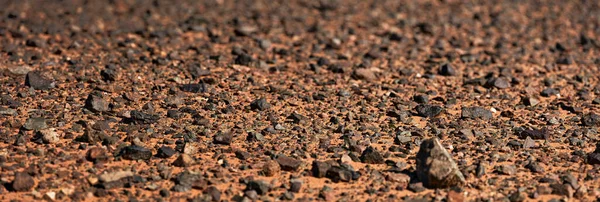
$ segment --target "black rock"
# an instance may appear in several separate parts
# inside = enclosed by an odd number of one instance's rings
[[[254,60],[250,55],[243,53],[237,56],[235,60],[235,64],[237,64],[247,66]]]
[[[598,115],[594,113],[589,113],[587,114],[582,116],[581,121],[583,126],[599,126],[600,124],[600,115]]]
[[[352,180],[353,179],[353,175],[351,171],[345,168],[338,166],[332,166],[331,168],[327,170],[326,175],[326,177],[330,179],[334,182],[340,182],[340,181],[344,182],[348,182]]]
[[[120,156],[125,159],[130,160],[148,160],[152,157],[152,153],[149,149],[139,146],[135,145],[131,145],[124,148],[120,151],[119,156]]]
[[[532,130],[526,129],[528,130],[523,130],[519,132],[518,131],[518,136],[523,139],[530,137],[535,140],[548,139],[550,135],[547,129],[541,129],[543,130],[535,129],[530,129]]]
[[[590,164],[594,165],[596,164],[600,164],[600,143],[597,143],[596,146],[595,151],[592,152],[587,155],[587,163]]]
[[[264,98],[260,98],[255,100],[250,104],[251,109],[253,110],[257,110],[262,111],[267,109],[271,107],[270,103]]]
[[[55,83],[52,79],[48,79],[39,74],[39,72],[32,71],[28,73],[27,72],[25,83],[25,85],[33,88],[36,90],[47,90],[51,89],[55,87]]]
[[[553,95],[556,95],[560,93],[559,91],[553,88],[547,88],[541,91],[540,95],[545,97],[549,97]]]
[[[434,117],[440,114],[443,110],[443,108],[439,106],[431,105],[426,105],[422,104],[415,107],[417,114],[418,115],[424,117],[430,117],[428,118]]]
[[[230,132],[219,132],[214,136],[213,141],[215,144],[230,145],[233,139],[233,134]]]
[[[379,151],[378,151],[374,148],[370,146],[366,149],[365,149],[360,157],[360,158],[363,163],[376,164],[381,164],[385,163],[385,160]]]
[[[203,93],[208,91],[208,85],[205,83],[200,83],[196,84],[184,84],[180,86],[180,89],[185,92],[198,93]]]
[[[457,73],[455,69],[453,68],[451,64],[447,63],[446,63],[442,65],[441,65],[438,72],[440,75],[447,76],[455,76]]]
[[[160,158],[169,158],[177,153],[173,148],[167,146],[163,146],[158,149],[157,154],[156,156]]]
[[[332,166],[328,163],[314,160],[312,164],[312,169],[311,169],[313,177],[321,178],[326,176],[327,172],[331,167]]]
[[[209,187],[202,192],[210,197],[213,202],[214,201],[221,201],[221,192],[218,188],[214,186],[211,186]]]
[[[479,118],[484,120],[488,120],[492,118],[492,113],[491,111],[481,107],[463,107],[461,111],[461,117],[464,118],[476,119]]]
[[[424,187],[422,182],[415,182],[417,183],[412,183],[408,185],[408,189],[413,192],[418,193],[426,190],[426,188]]]
[[[248,182],[246,185],[246,190],[251,190],[256,191],[256,193],[260,195],[264,195],[268,193],[270,189],[270,185],[265,182],[261,180],[255,180]]]
[[[160,118],[158,115],[145,113],[140,111],[135,110],[131,110],[130,113],[131,119],[130,117],[127,121],[131,123],[138,124],[152,124],[157,122]]]
[[[89,94],[85,102],[85,108],[93,112],[104,112],[109,110],[109,103],[103,99],[104,98],[96,93],[92,93],[90,94]]]
[[[103,70],[102,69],[100,73],[103,80],[106,81],[116,81],[118,76],[118,73],[116,69],[114,68],[107,68]]]
[[[427,104],[428,102],[428,96],[426,95],[417,95],[413,96],[413,101],[417,102],[415,103],[423,104]]]

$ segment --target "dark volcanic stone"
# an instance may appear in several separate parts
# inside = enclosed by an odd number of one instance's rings
[[[185,84],[181,85],[180,89],[185,92],[200,93],[202,93],[207,92],[208,88],[207,84],[203,83],[199,83],[197,84]]]
[[[299,169],[303,162],[294,158],[285,156],[283,155],[279,155],[276,160],[279,164],[280,165],[282,170],[289,171],[296,171]]]
[[[494,87],[500,89],[510,88],[511,86],[510,81],[509,83],[508,79],[501,77],[495,78],[497,77],[493,77],[493,78],[488,79],[485,85],[486,87],[490,88]]]
[[[423,104],[427,104],[429,100],[427,95],[416,95],[414,96],[413,97],[413,101],[417,102],[415,103]]]
[[[120,156],[125,159],[130,160],[148,160],[152,157],[152,153],[149,149],[139,146],[135,145],[131,145],[124,148],[120,151],[119,156]]]
[[[559,91],[553,88],[547,88],[541,91],[540,95],[546,97],[550,97],[550,96],[559,94]]]
[[[588,113],[590,114],[583,115],[581,119],[582,125],[585,126],[599,126],[600,124],[600,115],[598,115],[594,113]]]
[[[518,133],[518,136],[523,139],[530,137],[535,140],[535,139],[539,140],[543,139],[547,139],[549,138],[549,134],[547,129],[537,130],[539,129],[531,129],[533,130],[526,129],[528,130],[524,130]]]
[[[139,124],[152,124],[157,122],[160,118],[158,115],[145,113],[140,111],[134,110],[133,109],[130,113],[131,117],[128,121],[132,123]]]
[[[238,55],[235,60],[235,64],[237,64],[247,66],[254,60],[250,55],[243,53],[239,55]]]
[[[214,137],[213,141],[215,144],[230,145],[233,139],[233,134],[230,132],[218,132]]]
[[[256,193],[260,195],[264,195],[268,193],[270,189],[270,185],[264,181],[258,180],[255,180],[248,182],[246,186],[246,190],[251,190],[256,191]]]
[[[25,85],[33,88],[37,90],[48,90],[55,87],[55,83],[53,80],[43,77],[39,72],[32,71],[28,73],[27,72],[25,83]]]
[[[15,177],[11,184],[11,187],[13,190],[18,192],[27,191],[31,190],[34,186],[35,185],[35,181],[33,177],[26,173],[22,172],[17,172],[19,173],[16,173]]]
[[[102,96],[96,95],[93,93],[89,95],[88,96],[85,102],[85,107],[89,110],[93,112],[104,112],[109,110],[109,103],[104,100]]]
[[[424,105],[423,104],[416,106],[415,109],[418,115],[424,117],[430,117],[428,118],[434,117],[440,114],[443,110],[443,108],[439,106],[431,105]]]
[[[448,63],[444,63],[446,64],[441,65],[438,72],[440,75],[447,76],[455,76],[457,73],[453,66],[450,64]]]
[[[336,166],[334,166],[329,169],[328,169],[326,173],[326,177],[330,179],[334,182],[340,182],[340,181],[344,182],[348,182],[352,180],[352,172],[349,170],[342,167]]]
[[[374,148],[370,146],[366,149],[365,149],[360,157],[360,158],[363,163],[376,164],[382,164],[386,161],[385,160],[379,151],[378,151]]]
[[[328,163],[319,161],[314,160],[316,161],[313,161],[311,171],[312,171],[312,175],[315,177],[321,178],[326,176],[327,172],[331,167],[332,166]]]
[[[461,111],[461,117],[463,118],[467,118],[474,119],[479,118],[484,120],[488,120],[492,118],[492,113],[491,111],[481,107],[463,107]]]
[[[267,109],[270,108],[271,105],[270,104],[265,98],[260,98],[258,99],[253,101],[250,105],[251,109],[253,110],[257,110],[262,111]]]
[[[176,154],[176,151],[172,148],[167,146],[163,146],[159,148],[157,152],[157,157],[162,158],[169,158],[175,154]]]
[[[466,181],[464,177],[457,166],[452,157],[441,144],[437,138],[433,138],[422,141],[416,157],[417,165],[417,175],[426,187],[435,188],[441,188],[464,185]]]

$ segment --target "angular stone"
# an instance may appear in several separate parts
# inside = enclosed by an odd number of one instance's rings
[[[45,144],[52,144],[58,142],[60,139],[58,134],[55,130],[54,128],[49,128],[47,129],[39,130],[37,133],[37,134]]]
[[[489,88],[494,87],[500,89],[510,88],[511,86],[510,82],[505,78],[501,77],[497,78],[492,78],[488,79],[485,85],[485,86]]]
[[[539,129],[534,129],[530,130],[528,129],[519,132],[518,135],[521,138],[525,138],[529,137],[535,140],[548,139],[550,135],[546,129],[538,130]]]
[[[214,136],[213,141],[215,144],[230,145],[233,139],[233,134],[230,132],[219,132]]]
[[[496,167],[495,170],[498,173],[506,175],[512,175],[516,174],[517,170],[515,166],[514,165],[510,165],[504,164],[506,165],[501,165]]]
[[[142,112],[135,110],[131,110],[130,113],[131,119],[130,117],[129,122],[136,124],[152,124],[158,122],[158,121],[160,118],[158,115],[150,114]]]
[[[438,138],[432,138],[423,141],[421,145],[416,157],[417,165],[417,175],[426,187],[437,188],[443,188],[464,185],[466,181],[452,157],[441,144]]]
[[[334,182],[338,182],[342,181],[343,182],[348,182],[352,180],[352,172],[349,170],[345,168],[338,166],[332,166],[331,168],[327,170],[326,175],[326,177],[330,179]]]
[[[275,161],[271,160],[269,160],[263,165],[262,169],[262,173],[266,176],[270,177],[276,175],[281,171],[281,167],[279,163]]]
[[[127,177],[131,177],[135,174],[131,171],[114,171],[116,172],[105,173],[100,175],[98,178],[100,182],[112,182],[120,180]]]
[[[35,118],[30,118],[27,120],[23,126],[26,130],[32,130],[37,131],[45,129],[48,127],[45,119],[41,117],[33,117]]]
[[[93,112],[104,112],[109,110],[109,103],[103,99],[104,98],[100,96],[95,94],[89,94],[85,102],[85,108]]]
[[[139,146],[135,145],[131,145],[126,147],[121,150],[119,156],[120,156],[125,159],[130,160],[148,160],[152,157],[152,153],[149,149]]]
[[[594,113],[588,113],[590,114],[583,115],[581,119],[582,125],[585,126],[599,126],[600,124],[600,115],[598,115]]]
[[[331,167],[332,166],[328,163],[319,161],[314,160],[316,161],[313,161],[311,170],[314,177],[321,178],[326,176],[327,172]]]
[[[48,90],[54,88],[56,84],[55,83],[52,79],[49,79],[42,76],[39,72],[32,71],[27,73],[26,78],[25,85],[33,88],[36,90]]]
[[[270,185],[264,181],[260,180],[254,180],[247,183],[246,191],[247,190],[252,190],[256,191],[257,194],[262,195],[263,195],[267,194],[270,190]]]
[[[208,91],[208,85],[204,83],[200,83],[196,84],[185,84],[181,85],[180,89],[185,92],[198,93],[203,93]]]
[[[439,74],[445,76],[455,76],[457,73],[453,66],[451,64],[447,63],[441,65],[438,71]]]
[[[256,110],[261,111],[265,110],[271,107],[270,103],[264,98],[260,98],[255,100],[250,104],[250,108],[253,110]]]
[[[377,77],[372,69],[360,68],[357,69],[353,71],[352,77],[356,79],[368,81],[373,81],[377,79]]]
[[[172,148],[167,146],[163,146],[159,148],[157,152],[157,157],[162,158],[169,158],[175,154],[178,153]]]
[[[283,155],[279,155],[276,160],[279,164],[280,165],[282,170],[289,171],[296,171],[299,169],[303,162],[294,158],[285,156]]]
[[[360,158],[363,163],[376,164],[381,164],[385,163],[385,160],[379,151],[378,151],[374,148],[370,146],[366,149],[365,149],[360,157]]]
[[[443,108],[439,106],[431,105],[426,105],[422,104],[415,107],[417,114],[418,115],[423,117],[427,117],[429,118],[437,116],[443,111]]]
[[[186,154],[180,154],[178,158],[172,163],[174,166],[181,167],[187,167],[192,165],[196,162],[195,161],[190,155]]]
[[[479,118],[483,120],[488,120],[492,118],[492,113],[491,111],[481,107],[463,107],[461,111],[461,117],[464,118],[476,119]]]

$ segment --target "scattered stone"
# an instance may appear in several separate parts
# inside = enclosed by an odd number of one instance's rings
[[[48,126],[45,119],[41,117],[36,117],[32,118],[29,118],[25,123],[23,126],[26,130],[32,130],[37,131],[42,130],[48,128]]]
[[[198,93],[204,93],[208,91],[208,85],[204,83],[200,83],[196,84],[185,84],[181,85],[180,89],[185,92]]]
[[[301,190],[303,183],[304,182],[300,179],[299,179],[295,178],[297,179],[292,179],[290,182],[290,187],[289,191],[296,193],[299,193]]]
[[[119,156],[120,156],[125,159],[130,160],[148,160],[152,157],[152,153],[149,149],[139,146],[135,145],[131,145],[124,148],[120,151]]]
[[[485,85],[485,86],[489,88],[494,87],[499,89],[503,89],[510,88],[511,86],[510,81],[509,83],[508,79],[501,77],[493,77],[489,79],[488,79]]]
[[[268,193],[270,190],[270,185],[267,183],[261,180],[253,180],[249,182],[248,181],[247,185],[246,190],[251,190],[256,191],[256,193],[260,195],[264,195]]]
[[[438,71],[439,74],[445,76],[455,76],[457,73],[453,66],[451,64],[447,63],[441,65]]]
[[[412,183],[408,185],[408,189],[413,192],[418,193],[426,190],[426,188],[425,188],[423,183],[421,182],[415,182],[417,183]]]
[[[437,188],[441,188],[464,185],[466,181],[452,157],[441,144],[437,138],[433,138],[422,141],[416,157],[417,165],[417,175],[426,187]]]
[[[585,115],[581,118],[582,125],[585,126],[600,126],[600,115],[598,115],[594,113],[589,113]]]
[[[488,120],[492,118],[493,118],[492,113],[492,112],[488,110],[481,107],[463,107],[461,111],[461,117],[464,118],[476,119],[478,118],[484,120]]]
[[[575,191],[570,185],[566,184],[551,184],[550,187],[552,190],[552,194],[554,194],[564,196],[571,198],[573,197]]]
[[[157,157],[162,158],[169,158],[175,154],[178,153],[172,148],[167,146],[163,146],[159,148],[157,152]]]
[[[52,144],[57,143],[60,139],[58,134],[55,130],[54,128],[46,128],[48,129],[43,129],[38,131],[37,134],[45,144]]]
[[[19,172],[15,174],[15,177],[11,184],[12,191],[13,190],[19,192],[29,191],[30,190],[34,187],[35,183],[35,181],[33,177],[26,173],[22,172]]]
[[[328,163],[314,160],[312,164],[312,169],[311,169],[313,177],[321,178],[326,176],[327,172],[331,167],[332,166]]]
[[[547,129],[537,130],[539,129],[527,129],[519,132],[518,131],[518,136],[521,138],[525,138],[529,137],[535,140],[539,140],[548,139],[550,135]]]
[[[152,124],[158,122],[158,121],[160,118],[158,115],[150,114],[142,112],[135,110],[133,110],[129,112],[131,117],[128,121],[131,123],[138,124]]]
[[[25,75],[27,74],[33,70],[30,66],[26,65],[16,65],[18,66],[13,66],[8,68],[9,72],[16,75]]]
[[[422,117],[430,118],[438,116],[443,110],[443,108],[439,106],[431,105],[426,105],[423,104],[416,106],[415,109],[418,115]]]
[[[505,164],[505,165],[496,166],[495,171],[500,174],[509,175],[513,176],[512,175],[516,174],[517,171],[515,166],[513,165],[509,165]]]
[[[190,155],[186,154],[182,153],[184,154],[180,154],[178,158],[173,162],[173,165],[179,167],[187,167],[192,165],[196,162],[195,161]]]
[[[527,105],[528,106],[535,106],[539,104],[541,102],[537,99],[532,97],[527,97],[523,98],[523,104]]]
[[[269,102],[264,98],[260,98],[258,99],[253,101],[250,106],[252,110],[256,110],[263,111],[270,108],[271,106]]]
[[[535,141],[529,136],[527,136],[522,146],[524,148],[522,149],[527,149],[535,147],[536,145]]]
[[[279,164],[282,170],[287,171],[296,171],[299,169],[303,162],[294,158],[285,156],[283,155],[279,155],[276,160]]]
[[[215,144],[230,145],[233,139],[233,134],[230,132],[219,132],[214,136],[213,141]]]
[[[330,179],[334,182],[348,182],[352,180],[353,175],[351,171],[342,167],[338,166],[332,166],[332,167],[328,169],[326,173],[326,177]]]
[[[262,172],[265,176],[269,177],[274,176],[280,173],[281,169],[281,167],[279,163],[275,161],[271,160],[269,160],[264,164],[262,168]]]
[[[86,159],[89,161],[95,162],[100,162],[108,160],[109,157],[108,156],[103,148],[97,147],[93,147],[88,150],[86,154]]]
[[[46,78],[42,76],[39,72],[31,71],[29,72],[28,72],[26,76],[25,85],[32,88],[36,90],[48,90],[54,88],[55,88],[56,83],[51,79]]]
[[[112,172],[101,174],[98,178],[99,181],[102,182],[106,183],[107,182],[112,182],[120,180],[124,178],[131,177],[135,174],[131,171],[114,171],[116,172]]]
[[[553,88],[547,88],[543,90],[541,90],[543,91],[539,94],[544,97],[549,97],[553,95],[557,95],[561,93],[557,90]]]
[[[101,95],[94,93],[90,94],[89,94],[85,102],[85,107],[89,110],[93,112],[104,112],[109,111],[109,103],[105,101]]]
[[[365,149],[360,157],[360,158],[363,163],[374,164],[381,164],[385,163],[385,160],[379,151],[378,151],[374,148],[370,146],[366,149]]]
[[[374,69],[359,68],[357,69],[355,69],[352,75],[353,78],[360,80],[370,81],[374,81],[378,78],[373,70]]]

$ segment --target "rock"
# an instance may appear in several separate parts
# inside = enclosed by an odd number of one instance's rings
[[[264,195],[268,193],[270,190],[270,185],[267,183],[261,180],[252,180],[246,184],[246,190],[251,190],[256,191],[256,193],[260,195]]]
[[[537,129],[528,129],[518,132],[518,136],[521,138],[525,138],[529,137],[535,140],[548,139],[550,135],[546,129],[539,130]]]
[[[180,86],[180,89],[185,92],[198,93],[204,93],[208,91],[208,85],[204,83],[200,83],[196,84],[184,84]]]
[[[283,155],[279,155],[276,160],[279,164],[282,170],[287,171],[296,171],[299,169],[303,162],[294,158],[285,156]]]
[[[8,71],[13,74],[16,75],[25,75],[29,73],[29,72],[33,70],[30,66],[26,65],[16,65],[18,66],[13,66],[8,68]]]
[[[378,151],[374,148],[370,146],[366,149],[365,149],[360,157],[360,158],[363,163],[376,164],[381,164],[385,163],[385,160],[379,151]]]
[[[17,115],[17,110],[9,108],[0,107],[0,115],[5,115],[12,116]]]
[[[330,179],[334,182],[340,182],[340,181],[344,182],[348,182],[352,180],[352,175],[353,175],[351,171],[345,168],[338,166],[332,166],[331,168],[327,170],[326,175],[326,177]]]
[[[515,166],[513,165],[506,165],[506,164],[504,165],[496,166],[495,171],[500,174],[509,175],[513,176],[512,175],[516,174],[517,171]]]
[[[214,186],[211,186],[209,187],[203,191],[203,194],[210,196],[210,199],[213,201],[221,201],[221,192],[218,188]]]
[[[479,118],[483,120],[488,120],[492,118],[493,118],[492,113],[492,112],[488,110],[481,107],[463,107],[461,111],[461,117],[464,118],[476,119]]]
[[[236,35],[241,36],[249,36],[254,33],[258,31],[258,27],[250,25],[240,25],[236,27],[234,31]]]
[[[11,184],[12,188],[12,190],[19,192],[29,191],[30,190],[34,187],[35,183],[35,181],[33,177],[26,173],[22,172],[19,172],[15,174],[15,177]]]
[[[251,55],[244,53],[238,55],[237,56],[234,62],[239,65],[248,66],[254,61],[254,59]]]
[[[360,68],[356,69],[355,69],[352,75],[353,78],[360,80],[370,81],[374,81],[378,78],[377,77],[375,73],[372,69]]]
[[[561,93],[557,90],[553,88],[547,88],[543,90],[542,91],[540,94],[541,96],[546,97],[550,97],[550,96],[559,94]]]
[[[271,107],[270,103],[264,98],[260,98],[256,100],[255,100],[250,104],[250,108],[253,110],[263,111]]]
[[[46,129],[40,130],[37,132],[37,134],[45,144],[52,144],[57,142],[60,140],[59,137],[58,133],[56,132],[54,128],[50,128]]]
[[[490,88],[494,87],[500,89],[510,88],[511,86],[510,81],[509,83],[508,79],[501,77],[495,78],[497,77],[493,77],[489,79],[488,79],[485,85],[486,87]]]
[[[88,161],[97,162],[105,161],[109,158],[104,149],[99,147],[93,147],[88,150],[86,154],[86,158]]]
[[[451,64],[447,63],[441,65],[438,71],[438,74],[445,76],[454,76],[458,73],[456,71]]]
[[[587,163],[590,164],[594,165],[595,164],[600,164],[600,143],[597,143],[596,146],[595,150],[587,155]]]
[[[248,152],[240,150],[236,150],[235,153],[236,157],[241,160],[247,160],[251,158],[251,154]]]
[[[131,145],[124,148],[120,151],[119,156],[120,156],[125,159],[130,160],[149,160],[152,156],[152,152],[148,149],[147,148],[135,145]]]
[[[218,144],[226,145],[230,145],[233,139],[233,134],[230,132],[219,132],[214,136],[213,141],[213,143]]]
[[[426,190],[426,188],[425,188],[423,183],[421,182],[415,182],[417,183],[412,183],[408,185],[408,189],[416,193],[418,193]]]
[[[130,113],[131,119],[130,117],[127,121],[131,123],[138,124],[152,124],[158,122],[158,121],[160,118],[158,115],[150,114],[142,112],[135,110],[131,110]]]
[[[296,178],[297,179],[292,179],[290,182],[291,186],[290,184],[290,190],[288,190],[295,193],[299,193],[301,190],[303,183],[304,182],[300,179]]]
[[[31,87],[36,90],[48,90],[54,88],[56,84],[55,83],[52,79],[49,79],[42,76],[39,72],[31,71],[27,73],[25,83],[26,86]]]
[[[103,97],[99,94],[91,93],[93,94],[89,94],[85,102],[85,108],[93,112],[104,112],[109,111],[109,103],[103,99]]]
[[[535,147],[536,145],[535,141],[529,136],[527,136],[524,142],[522,147],[524,148],[522,149],[527,149]]]
[[[108,65],[107,66],[105,69],[101,70],[100,74],[102,78],[102,80],[107,81],[116,81],[118,78],[118,71],[116,68],[116,66]]]
[[[581,121],[583,126],[600,126],[600,115],[598,115],[594,113],[589,113],[587,114],[582,116]]]
[[[157,152],[157,157],[162,158],[169,158],[175,154],[178,153],[172,148],[167,146],[163,146],[159,148]]]
[[[466,181],[452,157],[441,144],[437,138],[432,138],[423,141],[418,152],[416,157],[417,165],[417,175],[426,187],[437,188],[441,188],[464,185]]]
[[[45,129],[48,127],[45,119],[41,117],[33,117],[35,118],[30,118],[27,120],[23,126],[26,130],[32,130],[37,131]]]
[[[190,155],[186,154],[180,154],[178,158],[172,163],[174,166],[181,167],[187,167],[192,165],[196,162],[195,161]]]
[[[415,107],[418,116],[429,118],[437,116],[443,111],[443,108],[439,106],[431,105],[427,105],[421,104]]]
[[[551,184],[550,187],[552,190],[552,194],[554,194],[564,196],[571,198],[573,197],[575,191],[570,185],[566,184]]]
[[[402,189],[406,189],[410,182],[410,176],[406,174],[402,173],[388,173],[385,175],[385,179],[390,182],[395,183],[393,184],[402,188]]]
[[[414,95],[413,97],[413,101],[417,102],[415,103],[423,104],[427,104],[429,99],[430,98],[426,95]]]
[[[316,161],[313,161],[311,170],[314,177],[321,178],[326,176],[327,172],[331,167],[332,166],[328,163],[319,161],[314,160]]]
[[[532,97],[525,97],[527,98],[523,98],[523,104],[527,105],[528,106],[535,106],[541,102],[537,99]]]
[[[98,178],[98,180],[103,183],[112,182],[120,180],[124,178],[131,177],[135,174],[131,171],[116,171],[114,172],[107,173],[101,174]]]
[[[262,173],[266,176],[270,177],[276,175],[281,171],[281,167],[279,163],[275,161],[271,160],[269,160],[263,165],[262,169]]]

